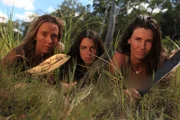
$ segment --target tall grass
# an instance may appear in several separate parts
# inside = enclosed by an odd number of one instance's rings
[[[158,85],[152,88],[151,92],[147,94],[143,97],[141,101],[137,102],[132,101],[127,98],[122,89],[122,82],[115,80],[111,80],[112,78],[104,72],[99,76],[91,79],[98,79],[97,83],[83,88],[79,88],[75,86],[71,91],[64,93],[61,88],[60,83],[52,86],[42,81],[46,81],[44,76],[30,76],[23,74],[18,74],[14,75],[11,71],[7,70],[1,70],[0,93],[0,116],[3,116],[4,118],[19,119],[25,116],[24,120],[25,119],[37,119],[41,120],[48,119],[52,120],[65,119],[63,120],[72,119],[109,119],[135,119],[140,120],[145,119],[149,120],[154,119],[161,119],[159,120],[169,119],[176,120],[180,118],[179,113],[180,108],[179,101],[180,92],[179,88],[180,84],[179,79],[180,69],[178,68],[173,78],[167,81],[171,83],[164,87]],[[21,87],[17,87],[19,83],[21,83]],[[119,78],[119,74],[115,77]]]
[[[12,20],[12,16],[11,14],[7,23],[0,23],[0,48],[1,46],[0,53],[0,58],[1,58],[5,55],[12,49],[18,45],[20,44],[20,42],[21,36],[19,32],[15,32],[14,29],[14,24]]]
[[[140,101],[136,102],[130,99],[124,94],[123,89],[123,79],[119,71],[117,75],[113,76],[104,69],[100,69],[101,74],[97,76],[94,76],[90,79],[96,79],[98,80],[96,84],[91,84],[82,88],[80,88],[77,86],[72,87],[70,91],[63,91],[61,87],[60,83],[53,85],[49,85],[46,81],[46,77],[49,75],[34,76],[30,76],[24,73],[14,74],[15,72],[12,70],[0,69],[0,119],[16,119],[55,120],[100,120],[114,120],[118,119],[137,120],[153,120],[155,119],[162,120],[166,119],[171,120],[176,120],[180,119],[180,103],[179,99],[180,93],[180,68],[178,68],[176,72],[170,77],[153,87],[150,92],[145,95]],[[67,52],[70,47],[74,38],[72,38],[71,33],[74,32],[78,33],[82,28],[76,29],[79,21],[74,21],[71,18],[69,25],[66,25],[63,41],[67,47],[68,45]],[[9,31],[1,27],[1,34],[3,34],[3,39],[4,40],[0,41],[3,51],[6,50],[7,51],[12,48],[16,46],[15,42],[13,38],[13,34],[11,34],[12,30]],[[72,79],[73,73],[68,76]],[[57,82],[58,80],[58,73],[56,77]],[[92,24],[91,22],[86,24]]]
[[[167,49],[167,52],[171,53],[172,50],[175,50],[180,49],[180,42],[178,40],[174,41],[173,40],[168,37],[170,36],[165,36],[165,37],[162,42],[163,42],[164,47]]]
[[[64,30],[63,37],[61,41],[65,44],[65,53],[68,52],[72,44],[76,38],[83,29],[86,29],[93,25],[98,25],[103,23],[100,21],[85,21],[84,18],[86,14],[85,12],[83,15],[79,16],[73,17],[73,13],[74,14],[72,10],[72,12],[69,16],[70,17],[64,17],[67,15],[63,15],[63,12],[62,14],[60,10],[61,17],[64,21],[65,25],[64,23]],[[72,17],[71,15],[72,14]]]

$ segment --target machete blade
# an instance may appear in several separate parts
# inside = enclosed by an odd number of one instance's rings
[[[152,87],[152,86],[158,82],[163,78],[175,68],[179,65],[180,65],[180,50],[178,50],[170,59],[163,64],[163,66],[156,71],[153,77],[150,77],[150,78],[152,81],[153,82],[151,87],[148,88],[144,90],[138,90],[138,91],[142,96],[149,91]]]

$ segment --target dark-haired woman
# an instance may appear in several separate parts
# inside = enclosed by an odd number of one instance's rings
[[[77,83],[82,82],[81,79],[84,76],[88,69],[93,64],[95,60],[103,54],[105,50],[103,43],[100,37],[97,32],[87,29],[89,30],[84,30],[81,32],[79,34],[73,43],[71,47],[69,52],[67,54],[71,56],[70,60],[67,62],[62,66],[61,67],[61,76],[60,74],[61,79],[69,80],[72,78],[67,78],[68,75],[70,77],[71,73],[70,75],[71,72],[74,76],[72,81],[77,82]]]
[[[117,70],[121,71],[122,74],[125,78],[125,83],[128,88],[132,88],[132,90],[137,98],[141,97],[140,96],[136,90],[142,90],[146,88],[149,83],[148,79],[146,79],[147,76],[151,76],[153,73],[155,71],[161,66],[162,62],[166,59],[166,55],[162,46],[161,41],[161,30],[159,25],[157,21],[150,16],[148,15],[138,15],[134,20],[127,28],[124,32],[115,53],[112,58],[112,63],[110,67],[110,72],[114,74],[115,74]]]

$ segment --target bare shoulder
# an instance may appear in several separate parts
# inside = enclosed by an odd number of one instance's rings
[[[124,54],[120,52],[116,51],[113,56],[112,59],[113,64],[115,62],[124,64],[124,63],[126,60],[127,56]]]
[[[24,50],[19,48],[15,48],[13,49],[6,55],[2,58],[2,63],[5,64],[11,64],[15,61],[20,57],[23,57],[24,55]]]
[[[115,68],[118,69],[120,69],[122,65],[124,65],[126,61],[127,56],[124,54],[120,52],[116,51],[113,56],[111,62],[110,68],[110,72],[113,73],[115,72]]]

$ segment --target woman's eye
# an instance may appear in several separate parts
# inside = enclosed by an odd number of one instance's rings
[[[91,50],[96,50],[96,48],[95,47],[91,47]]]
[[[42,36],[46,37],[48,35],[46,33],[42,33]]]
[[[147,40],[147,43],[152,43],[152,40]]]
[[[52,35],[51,38],[53,39],[57,39],[59,37],[56,35]]]
[[[81,47],[82,50],[86,49],[86,47]]]
[[[138,41],[142,39],[139,38],[135,38],[135,40],[137,40]]]

